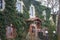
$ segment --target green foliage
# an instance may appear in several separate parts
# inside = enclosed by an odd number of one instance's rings
[[[49,19],[50,15],[50,8],[48,8],[44,6],[40,5],[40,3],[36,1],[32,0],[23,0],[24,6],[24,10],[23,8],[24,12],[22,13],[18,13],[16,10],[15,3],[16,5],[16,0],[5,0],[5,4],[6,2],[5,6],[5,10],[2,12],[0,12],[0,25],[1,31],[0,32],[2,40],[6,40],[6,32],[5,28],[6,30],[6,25],[8,25],[12,23],[12,25],[13,23],[17,30],[17,35],[16,40],[25,40],[27,32],[29,31],[27,31],[29,27],[29,24],[31,24],[24,21],[29,18],[29,8],[32,3],[35,7],[36,15],[41,19],[45,18],[44,17],[43,18],[42,13],[45,9],[46,11],[47,17],[46,15],[47,19],[47,21],[46,19],[42,24],[42,26],[48,27],[50,31],[50,29],[54,30],[53,29],[51,25],[49,20],[48,19]]]
[[[16,12],[15,7],[15,0],[5,0],[5,10],[1,12],[0,13],[0,18],[1,16],[0,21],[0,23],[1,27],[0,25],[1,29],[1,36],[2,40],[6,40],[6,25],[10,25],[8,24],[13,23],[16,17],[15,16]]]
[[[50,17],[51,9],[49,8],[44,9],[46,10],[46,13],[47,17],[46,15],[48,21]]]

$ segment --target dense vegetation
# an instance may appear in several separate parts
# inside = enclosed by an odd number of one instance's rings
[[[35,8],[36,14],[39,18],[43,20],[44,16],[42,16],[42,13],[45,9],[46,11],[46,16],[47,14],[46,18],[47,16],[47,20],[45,20],[42,24],[43,27],[48,27],[50,29],[49,32],[52,31],[54,29],[52,27],[49,20],[50,16],[50,8],[48,8],[44,6],[40,5],[40,3],[36,1],[32,0],[22,0],[24,4],[23,8],[24,6],[24,12],[22,13],[18,13],[16,10],[16,6],[15,8],[16,2],[16,0],[5,0],[5,4],[6,2],[4,11],[1,11],[0,14],[0,32],[1,36],[0,34],[2,40],[6,40],[6,26],[11,24],[11,23],[16,27],[17,31],[17,35],[16,40],[25,40],[27,32],[28,32],[29,25],[25,20],[29,18],[29,8],[32,3],[34,5],[36,9]],[[52,29],[52,30],[51,30],[51,29]]]

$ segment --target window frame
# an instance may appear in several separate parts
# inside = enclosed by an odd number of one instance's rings
[[[29,12],[30,16],[29,14],[30,18],[34,18],[35,16],[35,7],[32,5],[31,4]]]
[[[44,15],[44,20],[46,20],[46,15],[47,17],[46,12],[46,10],[44,10],[42,14],[43,17]]]
[[[1,11],[3,11],[5,8],[5,1],[3,0],[2,1],[1,5],[2,7],[0,10]]]
[[[19,12],[19,13],[23,13],[23,2],[22,1],[18,1],[16,2],[16,10],[17,10],[17,12]],[[19,5],[19,7],[17,7],[17,5]],[[20,4],[20,5],[19,4]]]

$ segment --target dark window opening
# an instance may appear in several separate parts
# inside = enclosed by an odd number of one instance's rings
[[[35,33],[35,27],[33,25],[32,29],[32,33]]]
[[[2,0],[0,0],[0,9],[2,9]]]

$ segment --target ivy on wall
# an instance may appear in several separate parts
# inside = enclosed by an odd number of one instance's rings
[[[16,2],[16,0],[5,0],[5,4],[6,2],[5,7],[5,8],[3,12],[0,12],[0,27],[1,31],[0,32],[1,32],[1,36],[2,40],[6,40],[6,33],[5,35],[6,31],[5,29],[7,24],[8,26],[10,23],[14,24],[17,30],[17,35],[16,40],[24,40],[26,36],[27,32],[25,31],[27,31],[29,27],[28,23],[24,22],[26,21],[24,20],[29,18],[29,8],[32,3],[35,7],[35,11],[37,16],[41,19],[45,18],[42,16],[42,13],[45,9],[46,11],[46,13],[47,17],[46,15],[47,19],[45,22],[42,23],[46,23],[41,25],[48,26],[49,26],[49,20],[48,20],[50,16],[50,8],[48,8],[44,6],[40,5],[40,3],[36,1],[32,0],[23,0],[24,5],[23,9],[24,7],[23,11],[24,9],[23,13],[18,13],[16,10],[16,6],[15,8]],[[22,34],[23,34],[23,35],[22,36]]]

